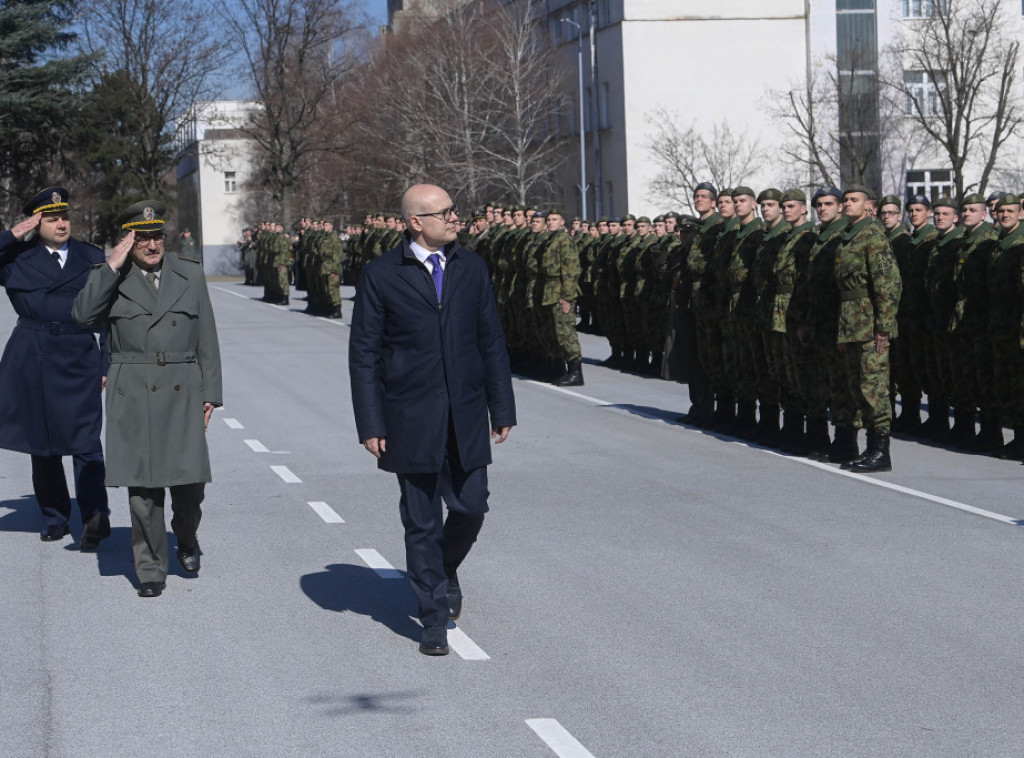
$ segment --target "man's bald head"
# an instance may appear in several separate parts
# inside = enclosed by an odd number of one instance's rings
[[[409,188],[402,197],[402,214],[407,221],[407,229],[413,241],[430,250],[438,250],[456,239],[459,228],[458,218],[454,204],[447,192],[439,186],[427,184],[418,184]]]

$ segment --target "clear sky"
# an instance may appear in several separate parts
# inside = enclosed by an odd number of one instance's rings
[[[387,0],[358,0],[363,7],[374,22],[379,25],[386,23],[387,19]]]

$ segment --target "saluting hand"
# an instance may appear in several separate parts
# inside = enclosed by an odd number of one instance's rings
[[[36,213],[20,222],[11,228],[11,232],[16,239],[21,239],[39,226],[42,213]]]
[[[115,271],[119,271],[126,261],[129,252],[134,245],[135,235],[135,231],[129,231],[127,235],[121,239],[113,249],[108,260],[108,265]]]

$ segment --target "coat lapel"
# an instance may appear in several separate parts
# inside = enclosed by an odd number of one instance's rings
[[[120,292],[125,296],[145,309],[148,313],[153,313],[157,305],[157,292],[144,277],[144,272],[136,266],[132,266],[130,271],[120,285]]]
[[[61,268],[52,257],[46,247],[40,242],[29,250],[21,254],[18,258],[23,262],[47,277],[52,280],[56,280],[61,273]]]
[[[155,310],[153,310],[154,322],[158,321],[182,296],[189,287],[186,275],[178,268],[175,257],[171,255],[165,255],[162,266],[162,270],[160,278]],[[145,281],[146,286],[151,286]]]
[[[462,278],[465,270],[461,256],[453,247],[448,255],[444,273],[444,278],[442,298],[444,304],[448,303]]]
[[[69,245],[68,252],[68,256],[62,269],[51,287],[51,289],[61,286],[74,279],[80,276],[87,275],[91,269],[91,264],[87,262],[85,258],[80,250],[76,250],[74,245]]]
[[[425,273],[424,269],[409,248],[408,242],[404,240],[402,248],[402,255],[397,261],[399,277],[405,281],[424,298],[431,307],[436,309],[438,304],[435,290],[430,275]]]

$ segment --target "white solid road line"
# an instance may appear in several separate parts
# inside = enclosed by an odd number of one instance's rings
[[[526,719],[526,724],[544,741],[553,752],[561,758],[594,758],[593,754],[589,751],[564,728],[557,720],[549,718]]]
[[[257,440],[253,439],[247,439],[243,441],[253,452],[260,453],[266,453],[270,451],[265,447],[262,443]]]
[[[239,430],[245,428],[237,419],[231,418],[223,418],[224,422],[229,428]]]
[[[279,465],[274,465],[270,467],[285,483],[301,483],[302,480],[289,470],[287,466]]]
[[[326,502],[318,501],[313,502],[308,502],[308,504],[322,519],[325,523],[346,523]]]
[[[402,573],[396,569],[375,549],[355,549],[356,554],[372,569],[383,579],[403,579]]]
[[[777,457],[810,466],[829,473],[850,478],[872,485],[887,489],[1002,523],[1015,526],[1024,526],[1024,519],[1018,519],[986,510],[936,495],[871,477],[840,469],[836,466],[796,456],[782,454],[770,449],[754,445],[746,445],[751,449],[767,453]],[[541,388],[578,398],[599,407],[604,407],[631,416],[639,416],[645,419],[671,425],[672,423],[663,417],[634,410],[626,411],[609,402],[577,392],[534,380],[522,379],[524,383],[535,385]],[[680,424],[672,424],[694,432],[699,432]],[[744,445],[743,440],[730,440],[736,444]]]
[[[220,287],[214,287],[209,288],[237,297],[248,300],[252,299],[248,295],[241,293],[236,292]]]
[[[465,660],[490,660],[490,656],[488,655],[458,627],[450,627],[447,632],[447,637],[449,645],[459,656]]]

